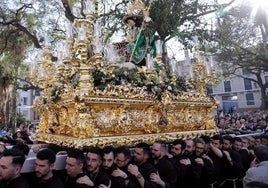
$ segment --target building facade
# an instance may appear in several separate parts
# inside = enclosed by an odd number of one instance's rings
[[[36,90],[28,90],[26,91],[22,90],[18,90],[17,110],[17,114],[18,113],[24,116],[28,122],[33,123],[38,123],[39,121],[39,115],[36,109],[34,109],[33,104],[34,106],[34,102],[40,95],[40,91]]]

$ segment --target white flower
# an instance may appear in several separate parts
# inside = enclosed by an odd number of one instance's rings
[[[144,20],[146,22],[150,22],[152,19],[150,17],[146,16]]]

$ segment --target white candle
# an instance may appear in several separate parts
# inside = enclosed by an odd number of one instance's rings
[[[210,74],[210,62],[206,61],[205,60],[205,65],[207,74]]]
[[[73,37],[72,26],[71,22],[68,21],[66,25],[66,33],[67,39],[70,38],[72,38]]]
[[[177,60],[173,59],[170,61],[170,66],[172,74],[173,73],[175,73],[176,69],[176,61]]]
[[[101,27],[100,22],[98,19],[94,24],[94,36],[99,37],[101,36]]]
[[[156,51],[157,55],[161,55],[162,53],[162,44],[161,40],[157,40],[156,43]]]
[[[46,33],[44,37],[45,46],[49,46],[48,37]]]
[[[32,75],[34,71],[35,67],[35,62],[31,62],[30,65],[30,75]]]
[[[210,67],[213,68],[214,67],[213,56],[211,54],[210,59]]]
[[[148,52],[146,60],[147,66],[148,69],[152,69],[152,63],[151,56]]]
[[[194,45],[197,46],[199,45],[198,36],[193,36]]]
[[[101,52],[101,42],[99,37],[96,37],[94,41],[95,48],[94,49],[94,53],[96,54],[100,54]]]
[[[193,78],[193,68],[191,63],[189,66],[189,74],[190,78]]]
[[[70,52],[69,45],[67,41],[65,41],[63,53],[62,54],[63,58],[68,57],[70,57]]]
[[[86,0],[85,3],[85,14],[93,14],[94,12],[95,7],[94,4],[94,0]]]
[[[81,42],[82,41],[86,39],[86,28],[82,26],[82,27],[78,29],[78,38]]]

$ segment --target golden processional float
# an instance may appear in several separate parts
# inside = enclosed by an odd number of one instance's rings
[[[206,95],[206,85],[215,81],[215,71],[212,67],[208,73],[204,61],[196,61],[192,63],[193,73],[192,79],[188,80],[174,73],[174,67],[169,69],[163,63],[159,43],[157,47],[157,56],[153,58],[147,57],[147,66],[137,67],[131,70],[119,63],[111,52],[103,53],[101,42],[101,34],[99,22],[93,17],[93,0],[87,0],[87,10],[85,19],[75,19],[74,24],[78,31],[77,37],[73,37],[72,33],[67,30],[67,40],[63,58],[58,57],[58,62],[52,62],[52,54],[47,44],[43,51],[43,57],[38,60],[37,67],[32,74],[32,82],[43,90],[41,96],[34,104],[40,114],[39,131],[37,135],[38,141],[72,147],[81,148],[85,146],[99,146],[112,145],[116,146],[125,145],[130,146],[142,141],[150,144],[156,140],[164,140],[168,142],[178,138],[186,139],[204,135],[212,135],[216,134],[215,122],[211,114],[215,111],[218,103]],[[149,15],[148,10],[141,1],[137,0],[130,6],[130,11],[141,9],[145,17]]]

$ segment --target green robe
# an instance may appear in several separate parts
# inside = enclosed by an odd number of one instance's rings
[[[147,29],[146,30],[139,28],[134,34],[134,38],[133,42],[129,43],[128,46],[128,53],[129,53],[131,57],[130,61],[132,61],[136,64],[138,64],[145,58],[147,53],[150,53],[151,57],[156,57],[156,53],[155,36],[155,32],[151,30]],[[145,34],[146,31],[146,36]]]

